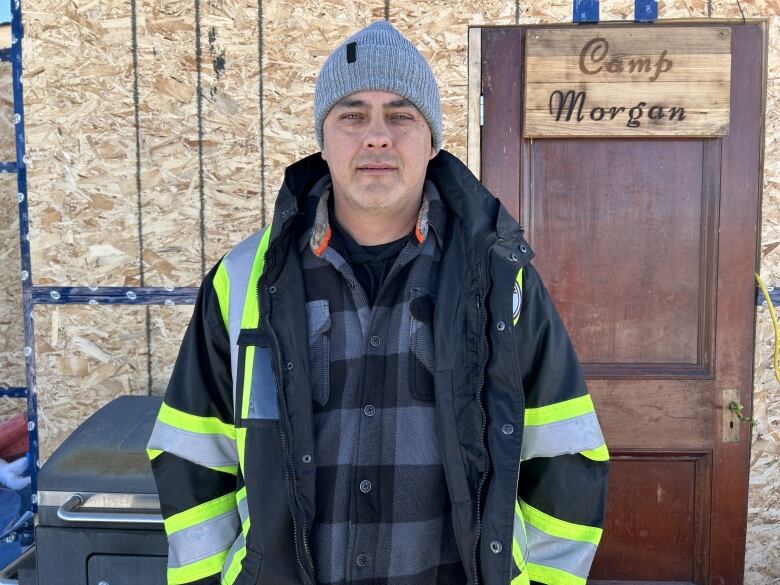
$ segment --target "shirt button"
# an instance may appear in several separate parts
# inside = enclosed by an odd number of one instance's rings
[[[370,342],[373,347],[377,347],[380,345],[381,341],[379,337],[375,335],[370,338]]]
[[[497,324],[497,328],[500,332],[505,330],[506,326],[504,321],[499,321]]]
[[[362,566],[366,565],[368,558],[367,560],[367,555],[363,554],[359,554],[356,559],[356,563],[357,565],[362,567]]]
[[[361,492],[366,493],[368,493],[371,489],[371,482],[367,480],[363,480],[360,484],[360,488]]]
[[[491,551],[495,553],[500,553],[502,549],[502,545],[500,541],[496,540],[495,540],[490,543],[490,545]]]
[[[366,416],[373,416],[375,413],[375,408],[373,405],[369,404],[364,407],[364,412]]]
[[[504,424],[502,427],[502,432],[507,435],[512,434],[514,430],[514,429],[513,425],[509,424]]]

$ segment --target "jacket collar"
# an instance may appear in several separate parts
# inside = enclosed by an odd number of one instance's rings
[[[442,149],[428,164],[426,179],[432,181],[449,211],[459,220],[463,237],[474,245],[467,246],[473,254],[478,254],[477,250],[483,242],[496,238],[501,242],[521,239],[523,229],[500,202],[485,188],[459,159],[447,151]],[[308,195],[320,180],[320,187],[329,173],[328,165],[317,152],[294,163],[286,168],[284,181],[276,201],[269,245],[293,222],[287,221],[306,208]],[[519,254],[521,260],[529,260],[534,254],[525,243]]]

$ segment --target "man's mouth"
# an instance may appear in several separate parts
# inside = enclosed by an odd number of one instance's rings
[[[381,164],[369,164],[358,167],[357,171],[372,174],[386,174],[391,173],[397,170],[397,168],[391,165]]]

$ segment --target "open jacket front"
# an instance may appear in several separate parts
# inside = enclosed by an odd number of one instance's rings
[[[517,222],[456,157],[442,150],[428,165],[427,178],[433,181],[451,213],[439,271],[434,318],[436,430],[451,504],[454,533],[469,585],[584,584],[602,533],[609,455],[570,339],[531,261],[533,255]],[[245,239],[221,259],[204,279],[148,448],[170,545],[168,583],[206,583],[280,585],[315,585],[313,559],[307,542],[315,510],[314,432],[305,303],[301,266],[292,223],[310,189],[329,169],[318,153],[288,166],[270,226]]]

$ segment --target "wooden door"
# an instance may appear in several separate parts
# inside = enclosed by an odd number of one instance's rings
[[[482,182],[518,217],[537,256],[534,260],[567,326],[583,364],[612,457],[605,531],[589,583],[681,583],[738,585],[743,579],[750,441],[750,427],[724,412],[732,394],[751,412],[754,318],[754,271],[757,265],[757,230],[759,209],[767,22],[719,23],[732,29],[732,59],[730,133],[723,138],[629,138],[523,139],[522,132],[524,37],[539,25],[472,30],[471,39],[481,38],[481,85],[485,103],[480,154]]]

